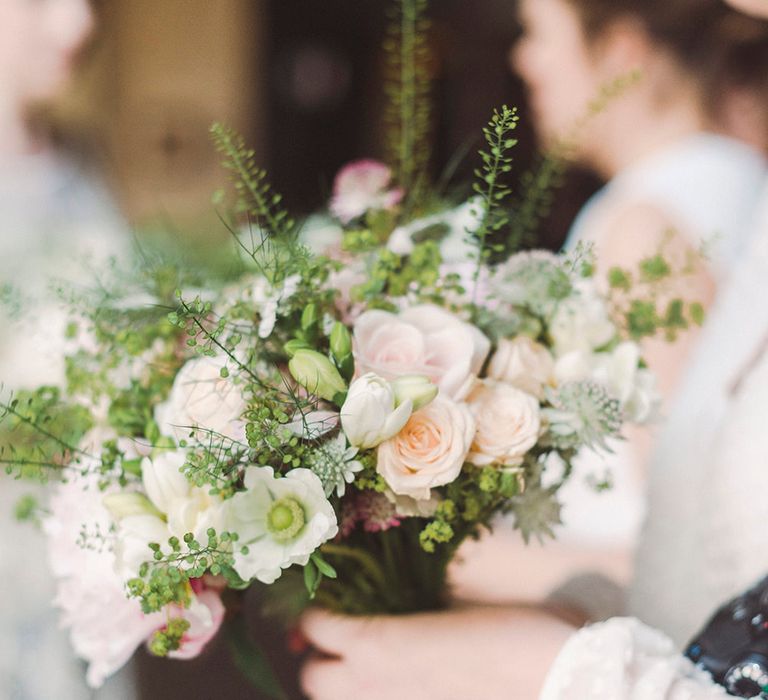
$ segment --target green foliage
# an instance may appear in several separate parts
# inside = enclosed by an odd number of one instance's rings
[[[231,172],[238,197],[236,208],[236,212],[247,214],[256,225],[270,237],[286,239],[295,232],[295,223],[281,206],[282,196],[274,193],[267,180],[267,172],[255,165],[255,152],[247,147],[243,138],[233,130],[217,122],[210,129],[216,147],[224,157],[223,166]]]
[[[516,195],[509,224],[509,232],[505,242],[505,252],[510,253],[521,247],[529,247],[535,243],[542,222],[549,214],[551,210],[555,191],[562,183],[567,161],[552,152],[542,156],[537,166],[522,175],[520,181],[521,191]]]
[[[85,408],[68,404],[64,400],[59,389],[52,387],[43,387],[37,390],[20,392],[5,402],[0,402],[0,465],[4,466],[7,473],[19,478],[47,480],[52,470],[56,471],[84,457],[78,447],[80,440],[93,424],[90,414]]]
[[[641,260],[635,271],[620,267],[611,268],[607,274],[614,317],[629,338],[636,341],[661,334],[668,341],[674,341],[680,333],[693,325],[700,326],[704,320],[704,310],[700,302],[683,300],[671,291],[671,286],[678,280],[696,271],[696,264],[687,260],[684,265],[676,265],[664,252],[663,247],[655,254]]]
[[[15,518],[20,522],[30,522],[37,523],[39,520],[40,507],[37,498],[30,494],[26,494],[17,501],[14,511]]]
[[[386,308],[391,304],[386,297],[399,297],[424,288],[433,288],[440,279],[439,269],[441,258],[438,244],[433,241],[426,241],[415,245],[410,255],[402,256],[386,249],[381,249],[373,258],[366,282],[353,289],[353,297],[360,301],[365,301],[369,306]]]
[[[510,109],[505,105],[499,110],[495,110],[490,121],[483,131],[487,146],[487,150],[478,151],[484,165],[475,171],[476,181],[473,186],[474,192],[479,196],[478,209],[482,218],[479,227],[471,236],[472,241],[478,248],[476,269],[474,278],[476,287],[482,265],[487,262],[493,249],[489,247],[489,239],[503,229],[509,222],[509,216],[502,204],[510,193],[510,188],[502,182],[502,176],[510,173],[512,160],[508,153],[517,143],[516,139],[510,137],[510,133],[516,129],[519,118],[516,109]]]
[[[151,638],[148,645],[149,650],[154,656],[165,657],[171,652],[179,649],[183,638],[190,627],[190,622],[180,617],[175,617],[170,619],[164,627],[154,633]]]
[[[428,0],[398,0],[397,10],[392,18],[383,47],[387,57],[388,79],[384,87],[388,102],[385,114],[385,122],[388,126],[386,141],[389,163],[393,168],[398,185],[404,189],[406,194],[406,209],[411,210],[422,197],[423,189],[426,184],[430,153],[431,112],[429,75],[431,58],[428,39],[429,23],[427,18]]]
[[[191,599],[190,579],[200,578],[207,572],[224,577],[230,587],[240,589],[247,585],[234,570],[233,546],[237,546],[237,533],[217,532],[211,527],[207,532],[207,541],[204,545],[196,541],[192,533],[187,533],[181,541],[175,537],[169,538],[164,550],[160,543],[153,543],[149,545],[153,558],[141,565],[138,576],[127,582],[129,596],[138,599],[145,614],[156,612],[172,604],[188,607]]]

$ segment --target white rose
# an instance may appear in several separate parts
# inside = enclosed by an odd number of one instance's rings
[[[168,400],[155,408],[155,418],[163,434],[173,437],[178,441],[187,438],[194,427],[200,429],[198,436],[202,442],[207,442],[210,435],[214,437],[223,436],[230,440],[245,442],[245,424],[242,417],[248,406],[234,377],[221,378],[221,369],[227,365],[224,358],[201,357],[187,362],[177,374]]]
[[[254,578],[269,585],[281,576],[282,570],[294,564],[306,565],[312,553],[324,542],[336,536],[338,528],[335,512],[325,496],[321,481],[311,470],[300,468],[292,470],[284,478],[276,478],[271,467],[249,467],[245,477],[245,489],[227,501],[226,514],[227,531],[238,533],[239,538],[235,552],[235,570],[246,582]],[[247,553],[240,551],[245,546]]]
[[[554,370],[554,360],[547,348],[526,336],[519,336],[511,340],[501,339],[488,367],[488,376],[493,379],[505,382],[541,399],[544,392],[544,386],[550,383],[553,378]]]
[[[413,414],[402,430],[394,437],[380,444],[377,453],[377,470],[384,478],[388,486],[396,495],[409,496],[420,501],[430,499],[432,488],[453,482],[460,473],[475,433],[475,423],[466,404],[455,402],[439,394],[436,399],[423,409]]]
[[[540,430],[540,410],[538,400],[530,394],[503,383],[487,382],[477,388],[469,397],[469,405],[476,422],[477,429],[468,460],[479,467],[494,464],[509,466],[518,466],[522,461],[524,456],[537,442]]]
[[[342,427],[351,445],[365,449],[371,448],[390,438],[398,433],[408,420],[412,412],[413,403],[409,398],[396,407],[394,390],[388,381],[372,373],[367,373],[352,383],[340,413]]]
[[[559,304],[550,324],[550,334],[554,342],[555,355],[559,356],[575,350],[589,352],[609,343],[616,336],[616,329],[610,318],[604,301],[598,294],[590,282],[584,281],[579,288],[580,293],[573,295]]]

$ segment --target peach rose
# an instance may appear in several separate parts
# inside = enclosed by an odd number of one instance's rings
[[[395,495],[409,496],[419,500],[429,500],[432,488],[450,483],[458,477],[466,458],[475,433],[475,422],[466,404],[458,403],[439,395],[431,404],[413,414],[399,434],[379,445],[377,455],[377,469]]]
[[[481,369],[490,349],[490,341],[475,327],[440,307],[429,305],[418,305],[397,314],[379,310],[367,311],[358,318],[354,326],[354,354],[358,376],[371,371],[387,379],[394,379],[403,375],[425,375],[440,388],[442,394],[458,400],[467,395]]]
[[[508,466],[518,466],[522,461],[524,456],[537,442],[540,430],[540,410],[538,401],[535,397],[508,384],[488,381],[476,388],[469,398],[469,406],[477,425],[477,429],[468,459],[475,466],[485,466],[493,464]]]
[[[511,340],[505,339],[500,341],[488,367],[488,376],[493,379],[505,382],[540,399],[544,396],[544,386],[551,382],[554,372],[554,360],[547,348],[528,337],[521,335]]]

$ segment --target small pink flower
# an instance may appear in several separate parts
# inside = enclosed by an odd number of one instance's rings
[[[346,224],[370,210],[389,209],[397,205],[403,197],[403,190],[399,188],[388,189],[392,175],[390,168],[379,162],[371,160],[359,160],[351,163],[342,168],[337,175],[334,184],[334,191],[330,206],[330,210],[342,223]]]
[[[176,608],[176,616],[186,619],[191,625],[182,638],[180,648],[169,653],[170,658],[189,660],[199,655],[219,630],[224,618],[225,609],[218,592],[207,589],[196,593],[193,597],[189,608]]]
[[[367,532],[381,532],[400,525],[401,521],[397,516],[395,507],[383,494],[372,491],[363,491],[344,501],[342,512],[340,529],[342,538],[348,537],[354,530],[358,523],[362,523],[363,529]]]

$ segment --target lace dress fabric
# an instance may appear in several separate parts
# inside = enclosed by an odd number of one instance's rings
[[[632,618],[616,618],[583,629],[573,635],[562,649],[548,675],[539,700],[723,700],[731,697],[707,675],[682,656],[668,637]]]

